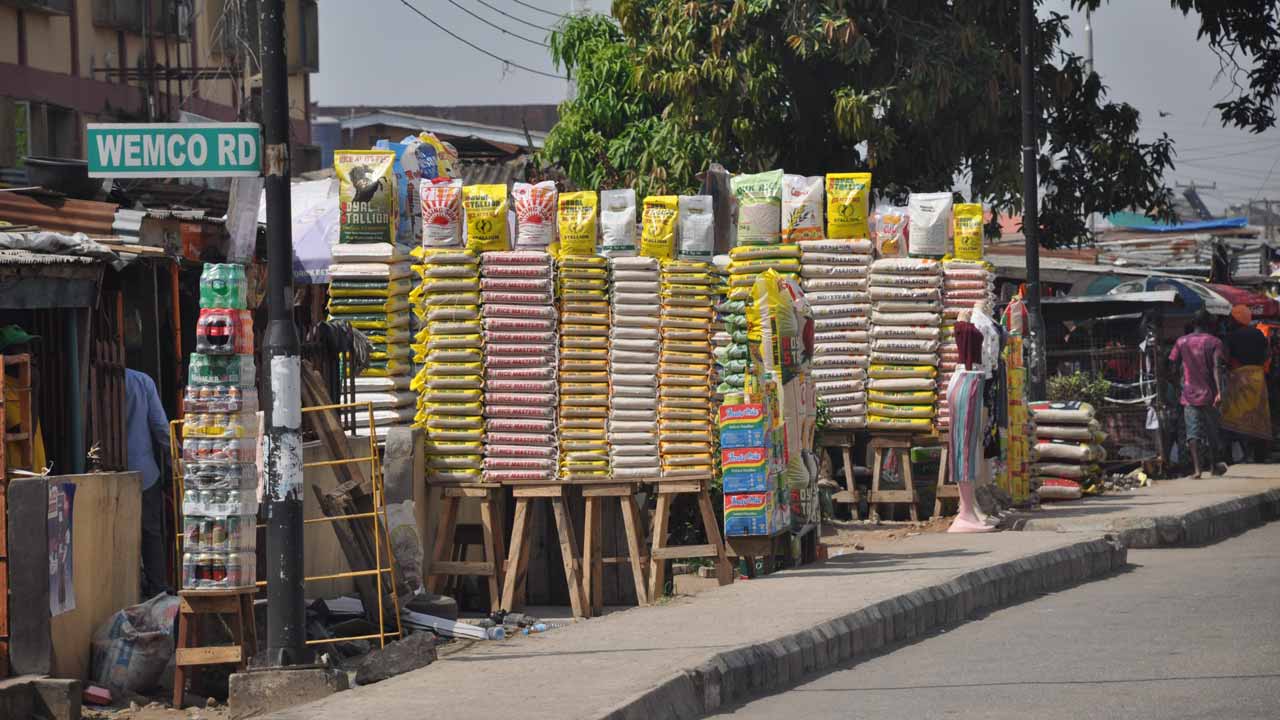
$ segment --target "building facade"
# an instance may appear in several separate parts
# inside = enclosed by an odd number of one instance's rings
[[[85,157],[84,126],[91,122],[160,122],[257,120],[260,93],[258,67],[258,0],[0,0],[0,168],[21,166],[25,156]],[[285,0],[292,151],[295,173],[319,167],[319,152],[310,142],[310,74],[319,68],[317,0]]]

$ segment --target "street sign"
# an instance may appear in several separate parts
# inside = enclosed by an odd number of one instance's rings
[[[166,124],[87,124],[87,149],[89,176],[94,177],[119,178],[178,177],[223,177],[256,176],[261,175],[261,127],[255,123],[176,123]]]

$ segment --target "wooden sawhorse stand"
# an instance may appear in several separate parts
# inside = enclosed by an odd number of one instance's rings
[[[621,482],[582,484],[582,491],[585,504],[584,527],[583,584],[584,594],[593,615],[603,611],[603,571],[605,562],[628,563],[631,568],[638,606],[645,606],[649,602],[646,589],[645,560],[642,556],[643,530],[637,499],[638,484]],[[616,498],[620,507],[628,549],[628,556],[607,558],[603,557],[603,513],[609,498]]]
[[[938,439],[941,449],[935,494],[933,517],[941,517],[943,510],[943,500],[959,500],[959,490],[956,484],[947,482],[948,477],[950,442],[949,434],[944,434]]]
[[[857,506],[862,499],[862,494],[856,486],[852,451],[855,445],[855,436],[853,431],[826,431],[819,437],[819,446],[823,453],[829,448],[840,447],[843,470],[843,475],[845,488],[832,496],[832,502],[843,504],[849,504],[853,506],[852,515],[856,521],[858,514]]]
[[[914,522],[918,521],[917,498],[911,465],[910,450],[913,444],[910,436],[880,436],[871,438],[869,446],[873,454],[872,482],[869,500],[869,520],[874,523],[879,522],[879,504],[908,504],[910,520]],[[891,454],[896,454],[899,458],[904,486],[904,490],[882,490],[880,485],[886,450]]]
[[[531,503],[540,500],[550,500],[559,539],[571,608],[576,618],[589,617],[590,610],[582,580],[582,562],[574,528],[566,503],[566,496],[570,485],[561,483],[540,484],[511,484],[516,503],[510,548],[504,575],[501,608],[512,612],[524,606],[530,545],[530,531],[529,512]]]
[[[706,479],[694,480],[667,480],[654,483],[658,494],[656,509],[654,513],[649,575],[649,602],[656,602],[662,595],[665,589],[666,572],[665,561],[671,559],[710,557],[716,558],[717,578],[721,586],[733,583],[733,571],[708,492]],[[670,512],[675,497],[682,494],[696,494],[708,544],[701,545],[679,546],[667,546],[667,539]]]
[[[182,708],[186,681],[190,673],[203,666],[219,664],[234,664],[240,672],[244,671],[248,661],[256,651],[256,627],[254,618],[253,599],[257,587],[232,589],[183,590],[179,592],[180,601],[176,647],[173,704],[175,708]],[[233,641],[232,645],[198,646],[199,615],[228,615],[232,617],[229,629]]]
[[[454,576],[478,576],[487,578],[491,610],[496,611],[501,608],[504,553],[503,530],[501,522],[502,486],[494,483],[474,483],[470,484],[436,484],[441,490],[442,506],[433,549],[433,554],[426,576],[426,586],[432,593],[440,594],[444,589],[448,578]],[[484,559],[479,561],[453,560],[458,512],[461,501],[469,498],[479,500],[483,539]]]

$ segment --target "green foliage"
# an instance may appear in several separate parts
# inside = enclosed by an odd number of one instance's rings
[[[1049,401],[1082,401],[1093,405],[1095,409],[1101,408],[1103,402],[1110,390],[1112,384],[1100,373],[1079,371],[1066,375],[1059,375],[1048,378],[1047,393]]]
[[[1021,194],[1018,3],[1014,0],[614,0],[613,17],[589,16],[566,20],[551,37],[553,59],[577,82],[577,96],[561,106],[561,121],[548,136],[543,159],[561,165],[577,186],[606,188],[634,184],[639,194],[691,192],[699,186],[697,174],[714,160],[739,173],[780,167],[803,174],[870,169],[880,196],[902,200],[908,192],[952,187],[955,176],[968,177],[972,197],[1002,211],[1020,212]],[[1172,144],[1167,135],[1147,144],[1138,139],[1139,115],[1129,104],[1110,102],[1098,77],[1086,72],[1082,60],[1060,48],[1069,31],[1061,14],[1041,14],[1037,38],[1037,99],[1041,112],[1042,243],[1053,247],[1087,239],[1086,215],[1139,207],[1160,218],[1170,218],[1172,194],[1161,178],[1172,165]],[[1263,45],[1258,30],[1275,27],[1273,10],[1251,24],[1224,11],[1206,36],[1225,47],[1244,25],[1251,43],[1240,52],[1280,53]],[[1267,122],[1279,74],[1250,76],[1254,91],[1249,102],[1221,107],[1225,117]],[[1170,0],[1176,8],[1202,10],[1211,0]],[[1102,0],[1075,0],[1080,7]]]

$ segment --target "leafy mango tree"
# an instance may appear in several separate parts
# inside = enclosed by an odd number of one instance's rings
[[[577,89],[545,143],[544,158],[563,167],[571,180],[582,187],[635,186],[640,194],[690,192],[698,186],[697,174],[712,160],[741,173],[780,167],[801,174],[871,169],[880,195],[903,201],[907,192],[952,188],[960,178],[969,196],[1001,211],[1017,211],[1021,205],[1018,1],[1010,0],[614,0],[611,17],[596,15],[567,19],[551,37],[552,59],[569,73]],[[1142,208],[1154,217],[1170,217],[1172,194],[1162,177],[1173,165],[1173,143],[1166,135],[1147,143],[1139,139],[1139,113],[1130,105],[1110,100],[1098,76],[1088,72],[1081,58],[1061,49],[1069,30],[1064,16],[1049,12],[1038,21],[1035,59],[1039,112],[1042,243],[1051,246],[1073,244],[1087,237],[1087,213]],[[1262,29],[1275,30],[1274,10],[1251,19],[1212,9],[1213,0],[1171,0],[1182,12],[1204,12],[1205,36],[1224,57],[1250,60],[1268,49]],[[1277,75],[1261,73],[1235,102],[1221,108],[1225,119],[1247,127],[1269,128]],[[1080,8],[1096,6],[1102,0],[1076,0]],[[1263,0],[1215,5],[1268,5]],[[1240,24],[1250,30],[1241,41]]]

